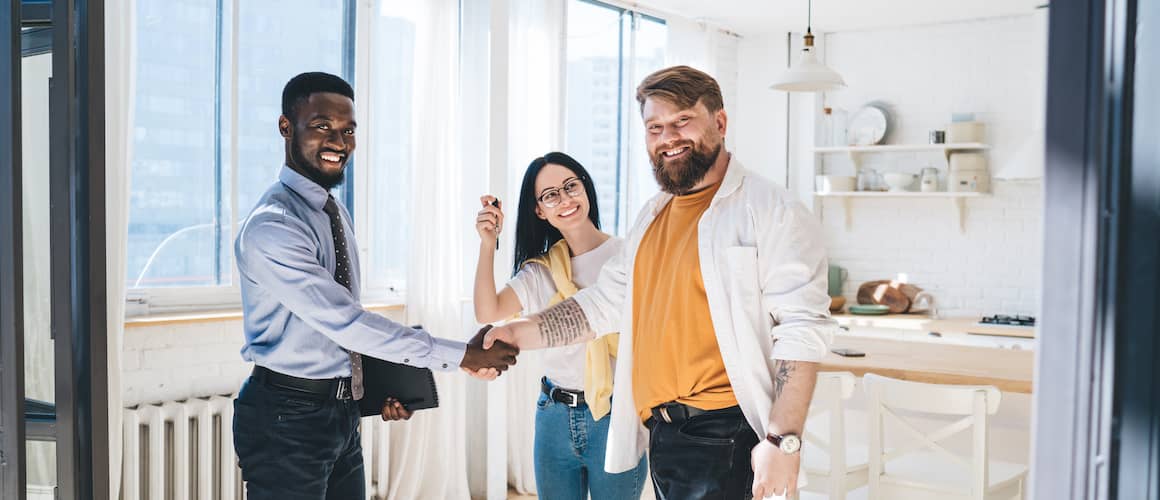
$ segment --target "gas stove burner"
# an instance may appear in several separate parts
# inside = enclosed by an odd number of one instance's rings
[[[1016,316],[1004,315],[994,315],[992,316],[984,316],[980,322],[982,324],[1018,326],[1035,326],[1036,321],[1034,317],[1030,316],[1014,315]]]

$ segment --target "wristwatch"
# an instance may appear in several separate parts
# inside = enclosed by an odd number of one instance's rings
[[[770,432],[766,437],[767,440],[786,454],[793,454],[798,452],[801,447],[801,439],[795,434],[778,435]]]

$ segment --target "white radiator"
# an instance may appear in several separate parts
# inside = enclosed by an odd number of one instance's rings
[[[233,411],[232,396],[216,396],[208,398],[141,406],[124,410],[123,430],[124,450],[122,465],[122,500],[152,499],[161,500],[233,500],[243,498],[240,472],[233,449],[232,424]]]
[[[232,425],[234,396],[215,396],[210,398],[141,406],[124,410],[124,454],[122,464],[122,500],[244,500],[242,480],[233,445]],[[361,439],[368,499],[386,498],[388,494],[390,432],[388,424],[377,417],[367,417],[361,421]]]

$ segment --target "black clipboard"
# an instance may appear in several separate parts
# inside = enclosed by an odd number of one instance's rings
[[[361,416],[381,415],[382,405],[388,397],[393,397],[403,404],[408,411],[436,408],[439,404],[438,395],[433,373],[430,369],[401,364],[362,355],[364,395],[359,402]],[[415,329],[422,329],[418,326],[414,326]]]

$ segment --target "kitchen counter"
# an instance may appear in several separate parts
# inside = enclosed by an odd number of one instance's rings
[[[865,357],[844,357],[831,353],[821,362],[820,371],[849,371],[857,376],[872,373],[898,379],[937,384],[976,385],[994,385],[1002,391],[1028,394],[1032,392],[1034,354],[1032,350],[969,346],[950,342],[914,341],[863,336],[844,332],[835,336],[833,348],[849,348],[866,353]]]
[[[859,327],[918,331],[925,334],[931,331],[947,334],[964,334],[1021,338],[1035,338],[1037,331],[1035,327],[979,324],[977,317],[955,317],[936,319],[920,314],[856,315],[841,313],[832,315],[840,325],[848,328]]]

